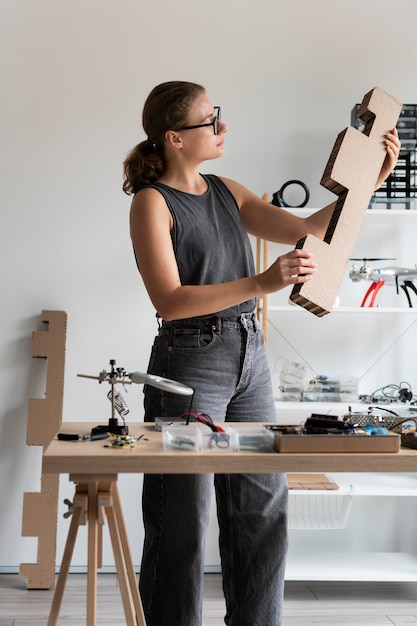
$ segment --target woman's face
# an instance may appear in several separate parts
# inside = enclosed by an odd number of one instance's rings
[[[196,128],[183,128],[183,130],[177,131],[180,135],[185,149],[201,160],[205,160],[217,158],[223,155],[224,151],[224,136],[228,129],[226,124],[219,119],[217,129],[217,134],[214,133],[214,123],[217,113],[206,93],[201,93],[194,101],[189,111],[184,127],[195,126],[199,126]]]

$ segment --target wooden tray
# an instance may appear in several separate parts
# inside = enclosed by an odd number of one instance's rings
[[[277,452],[287,453],[376,453],[399,452],[401,438],[399,434],[392,434],[384,436],[354,435],[334,435],[330,434],[306,435],[284,435],[280,433],[275,433],[274,448]]]

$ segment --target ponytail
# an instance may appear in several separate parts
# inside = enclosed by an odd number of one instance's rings
[[[163,156],[157,151],[157,147],[148,139],[138,144],[128,155],[123,164],[124,177],[123,190],[128,195],[137,193],[140,188],[157,180],[162,174],[165,168],[165,161]]]

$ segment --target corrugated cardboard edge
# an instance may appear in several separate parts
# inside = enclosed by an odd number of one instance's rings
[[[61,311],[42,311],[42,321],[48,324],[48,331],[35,331],[32,336],[32,357],[47,358],[46,389],[45,398],[30,398],[28,405],[27,434],[26,440],[28,445],[41,445],[45,450],[59,429],[62,422],[64,390],[65,354],[67,313]],[[41,473],[41,492],[24,493],[23,501],[22,536],[38,537],[37,563],[20,563],[19,574],[27,577],[27,589],[49,589],[54,586],[55,578],[56,544],[59,484],[59,475]]]

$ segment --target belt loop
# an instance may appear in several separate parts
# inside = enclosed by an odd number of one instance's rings
[[[216,332],[217,334],[221,334],[222,330],[222,318],[220,317],[218,317],[214,319],[214,323],[212,325],[212,330]]]
[[[256,335],[259,331],[260,325],[259,327],[258,321],[256,317],[256,313],[252,312],[254,313],[245,313],[241,314],[240,319],[241,325],[247,330],[249,330],[249,325],[251,325],[253,330]]]
[[[160,316],[158,312],[156,312],[155,316],[157,320],[158,330],[158,331],[160,330],[162,325],[160,321]]]

